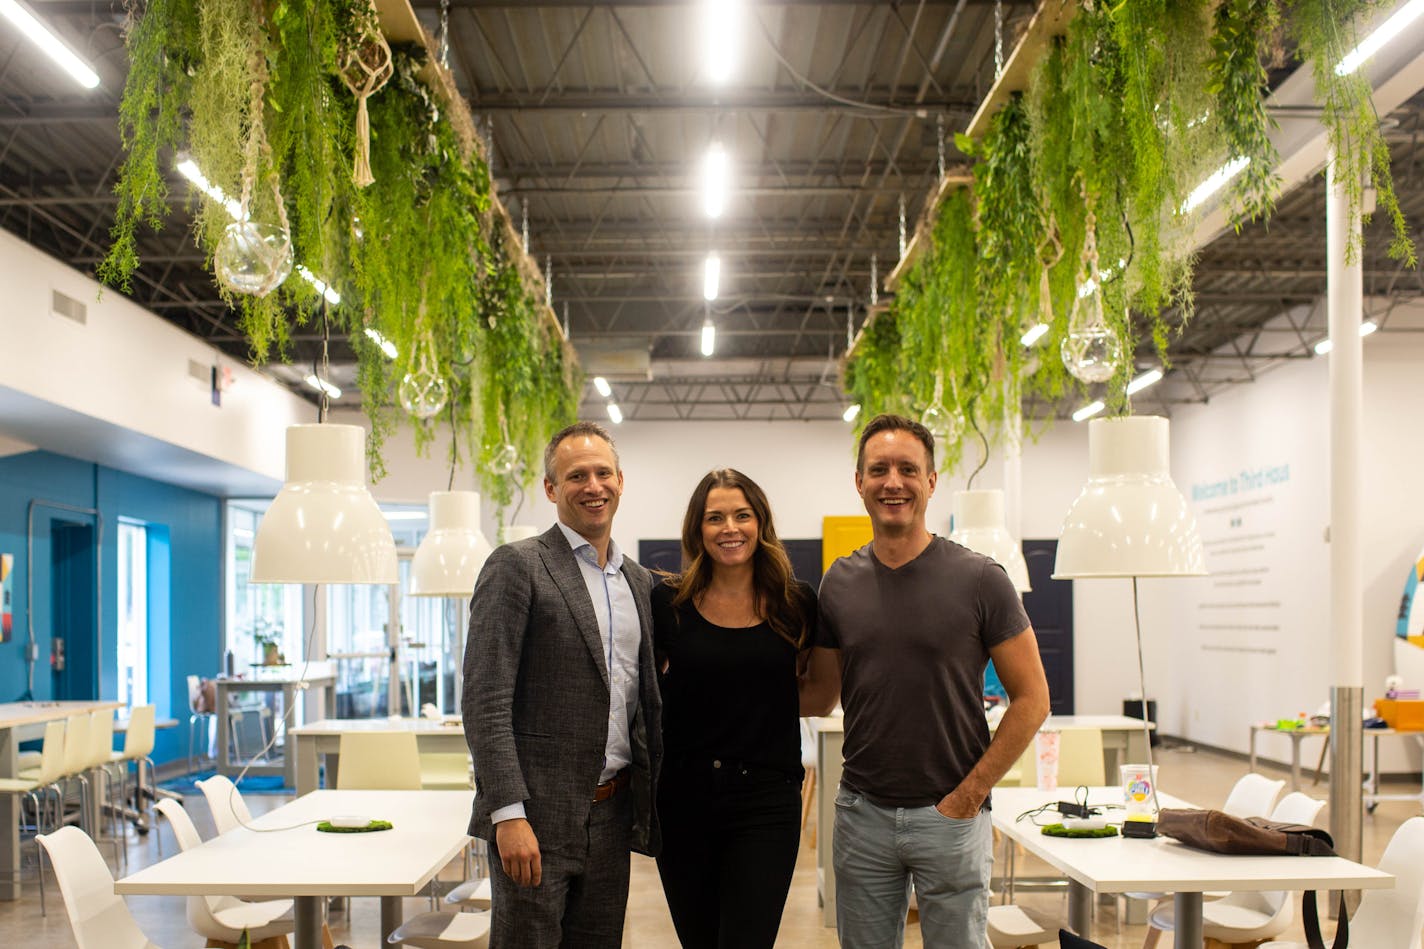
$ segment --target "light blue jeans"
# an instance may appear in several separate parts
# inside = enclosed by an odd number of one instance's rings
[[[902,947],[911,880],[917,895],[921,931],[926,949],[979,949],[987,944],[988,889],[993,859],[991,820],[987,810],[970,819],[949,819],[933,808],[890,808],[878,806],[843,784],[838,790],[833,845],[838,933],[842,949],[885,949]]]

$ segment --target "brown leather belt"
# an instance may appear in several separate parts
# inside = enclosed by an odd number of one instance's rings
[[[602,802],[611,798],[628,785],[630,778],[628,769],[624,769],[616,774],[612,779],[596,786],[593,797],[594,803]]]

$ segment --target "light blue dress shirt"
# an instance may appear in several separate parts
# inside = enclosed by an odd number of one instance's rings
[[[599,566],[597,553],[592,544],[560,521],[559,526],[573,551],[596,615],[610,688],[610,704],[604,760],[598,783],[606,782],[632,762],[630,721],[638,700],[639,678],[638,654],[641,641],[641,623],[632,591],[622,571],[623,554],[610,537],[608,557],[604,567]],[[492,823],[526,816],[523,801],[496,809],[491,815]]]

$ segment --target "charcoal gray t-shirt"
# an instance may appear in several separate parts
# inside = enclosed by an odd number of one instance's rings
[[[845,709],[844,782],[882,807],[922,807],[934,805],[955,788],[981,758],[990,740],[982,702],[983,676],[991,648],[1026,630],[1030,625],[1019,595],[1003,569],[992,560],[937,535],[917,558],[893,570],[876,560],[870,544],[834,562],[825,575],[819,593],[821,646],[842,650],[842,703]]]

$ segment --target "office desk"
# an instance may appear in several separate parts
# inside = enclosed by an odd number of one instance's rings
[[[1366,738],[1372,738],[1372,754],[1371,773],[1368,789],[1364,796],[1364,802],[1368,811],[1372,813],[1380,801],[1396,800],[1415,801],[1424,804],[1424,787],[1418,792],[1407,794],[1379,794],[1379,739],[1383,736],[1396,736],[1402,738],[1412,738],[1424,751],[1424,732],[1414,730],[1402,731],[1391,728],[1383,729],[1363,729],[1363,733]]]
[[[1216,854],[1189,848],[1169,838],[1141,839],[1068,839],[1044,836],[1030,819],[1017,820],[1022,813],[1062,797],[1060,791],[1045,792],[1030,788],[995,788],[993,823],[1001,832],[1067,876],[1069,883],[1069,929],[1090,938],[1093,893],[1174,892],[1176,929],[1173,944],[1176,949],[1202,949],[1202,892],[1217,890],[1244,891],[1360,889],[1389,888],[1395,884],[1392,875],[1339,857],[1247,857]],[[1121,803],[1121,787],[1090,788],[1089,803]],[[1159,791],[1162,807],[1189,807],[1194,806]]]
[[[381,945],[402,920],[402,898],[418,895],[440,870],[459,855],[470,839],[465,833],[473,799],[473,791],[348,791],[320,790],[301,797],[252,821],[268,833],[240,827],[115,882],[115,891],[122,895],[227,895],[268,899],[294,898],[296,918],[295,949],[318,949],[321,945],[320,899],[338,896],[381,898]],[[310,823],[337,815],[360,815],[392,821],[393,830],[356,834],[321,833]]]
[[[816,741],[817,753],[816,795],[818,892],[822,901],[824,926],[835,926],[835,883],[832,859],[832,841],[835,817],[834,798],[841,779],[844,722],[841,716],[808,719]],[[1142,720],[1118,715],[1082,715],[1078,716],[1049,716],[1042,727],[1063,730],[1097,728],[1102,734],[1106,775],[1116,776],[1120,764],[1146,760],[1146,744]],[[1148,728],[1155,728],[1155,723],[1148,723]],[[994,795],[1001,793],[995,788]]]
[[[41,702],[0,703],[0,778],[12,778],[18,775],[18,744],[23,741],[42,737],[47,722],[100,710],[120,708],[121,703],[114,701],[56,701]],[[12,794],[0,795],[0,900],[14,901],[20,898],[20,840],[19,835],[20,797]]]
[[[1303,739],[1309,737],[1324,737],[1320,762],[1317,766],[1314,784],[1318,783],[1325,753],[1329,746],[1329,727],[1310,726],[1293,729],[1280,729],[1273,725],[1263,724],[1251,724],[1250,729],[1249,754],[1249,769],[1254,772],[1257,764],[1256,741],[1259,732],[1287,735],[1291,741],[1291,767],[1290,790],[1295,791],[1300,790],[1300,746]]]
[[[220,678],[215,681],[215,709],[219,732],[217,770],[222,775],[236,775],[246,767],[249,774],[281,774],[287,787],[296,787],[296,772],[295,755],[283,744],[279,761],[248,765],[244,762],[231,760],[229,753],[229,716],[230,696],[232,692],[269,692],[282,694],[284,717],[292,708],[304,687],[319,689],[323,695],[324,717],[335,718],[335,675],[330,663],[313,663],[307,664],[304,677],[302,665],[271,667],[274,671],[266,671],[266,667],[257,667],[253,678]],[[274,717],[274,735],[281,734],[285,740],[283,719]],[[300,721],[300,717],[293,717],[292,722]]]
[[[292,729],[288,733],[296,765],[296,787],[298,796],[318,788],[320,777],[319,767],[324,759],[328,786],[336,786],[339,763],[340,735],[350,733],[414,732],[420,753],[469,753],[461,722],[407,718],[395,719],[329,719]]]

